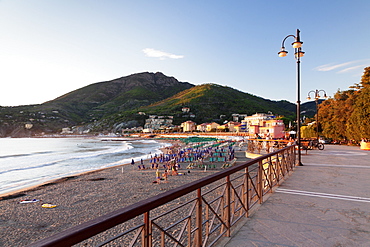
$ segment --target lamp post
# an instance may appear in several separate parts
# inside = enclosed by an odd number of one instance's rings
[[[326,92],[323,90],[317,90],[317,88],[314,92],[314,90],[309,91],[308,94],[307,100],[311,100],[310,94],[313,93],[314,93],[314,95],[316,106],[316,132],[317,140],[319,140],[319,120],[318,113],[319,115],[318,108],[318,101],[320,97],[321,99],[320,92],[323,92],[324,94],[323,98],[327,98]]]
[[[296,31],[296,35],[289,35],[287,36],[283,39],[281,48],[280,52],[278,52],[279,57],[286,57],[288,52],[285,50],[285,46],[284,44],[287,38],[292,37],[296,40],[292,44],[292,45],[294,49],[296,62],[297,62],[297,114],[297,134],[298,156],[298,161],[297,165],[299,166],[303,166],[302,162],[301,161],[301,136],[300,125],[301,127],[300,120],[300,102],[301,104],[300,97],[300,58],[304,56],[304,53],[301,49],[303,43],[300,39],[300,31],[298,28]]]

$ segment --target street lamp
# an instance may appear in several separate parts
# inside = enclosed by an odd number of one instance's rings
[[[314,96],[316,104],[316,132],[317,140],[319,140],[319,126],[318,109],[318,101],[320,97],[321,99],[320,92],[322,92],[324,93],[323,97],[326,98],[327,98],[326,92],[323,90],[317,90],[317,89],[314,91],[312,90],[308,92],[308,95],[307,100],[311,100],[310,93],[314,93]]]
[[[304,52],[301,49],[303,43],[300,39],[300,31],[298,28],[296,31],[296,35],[289,35],[287,36],[283,39],[281,48],[280,52],[278,52],[279,57],[286,57],[288,52],[285,50],[285,46],[284,44],[287,38],[292,37],[296,40],[292,43],[295,53],[295,58],[297,62],[297,134],[298,156],[298,166],[303,166],[302,162],[301,161],[301,145],[300,116],[300,102],[301,104],[300,97],[300,58],[304,56]]]

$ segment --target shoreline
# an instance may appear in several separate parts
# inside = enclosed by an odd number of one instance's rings
[[[94,170],[87,171],[57,178],[53,179],[33,185],[18,189],[13,191],[0,194],[0,201],[5,200],[16,198],[24,195],[24,192],[36,190],[39,187],[41,187],[64,182],[72,178],[83,176],[88,174],[102,171],[106,169],[109,169],[123,166],[127,165],[131,165],[128,163],[126,164],[116,165],[111,167],[101,168]]]
[[[0,194],[0,201],[5,200],[16,198],[23,196],[25,192],[39,188],[37,187],[47,186],[51,184],[54,184],[63,182],[71,178],[82,176],[91,173],[102,171],[106,169],[108,169],[120,167],[128,165],[132,165],[129,163],[123,163],[125,164],[120,164],[111,166],[77,173],[59,177],[35,184],[23,187],[12,191],[1,193]],[[133,139],[125,138],[118,138],[116,136],[114,140],[109,140],[109,138],[104,138],[100,140],[103,141],[116,141],[137,140],[147,140],[147,138],[131,138]],[[158,140],[152,139],[159,143],[172,144],[167,147],[171,147],[182,142],[180,140],[179,141],[171,140]],[[164,153],[166,149],[166,147],[160,147],[161,152]],[[150,159],[143,159],[144,162],[146,162]],[[64,137],[59,137],[62,138]]]

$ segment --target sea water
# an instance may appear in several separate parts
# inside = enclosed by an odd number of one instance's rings
[[[140,160],[150,158],[150,155],[159,154],[161,149],[159,148],[170,145],[152,140],[133,140],[98,138],[0,138],[0,194],[8,193],[17,190],[43,183],[47,181],[80,173],[118,165],[130,163],[134,159],[135,163],[139,164]]]

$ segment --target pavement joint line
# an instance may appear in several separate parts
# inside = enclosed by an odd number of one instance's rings
[[[365,152],[353,151],[329,151],[325,152],[319,151],[312,151],[311,154],[334,156],[345,156],[349,155],[360,156],[366,156],[369,154]]]
[[[351,166],[342,165],[328,164],[324,164],[308,163],[304,163],[305,166],[322,166],[333,167],[348,168],[370,168],[370,166],[359,166],[353,165],[355,166],[349,165]]]
[[[345,200],[362,202],[366,202],[370,203],[370,198],[360,197],[348,196],[344,195],[330,194],[315,192],[304,191],[296,190],[282,189],[280,188],[276,190],[276,192],[292,194],[303,195],[307,196],[320,197],[334,199]]]

